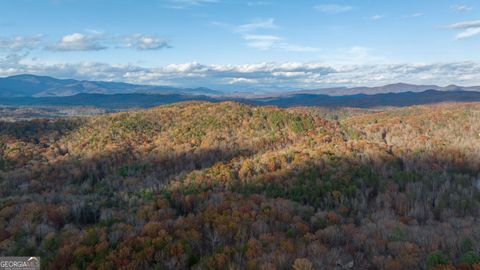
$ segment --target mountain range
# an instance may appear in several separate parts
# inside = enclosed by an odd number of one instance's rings
[[[296,94],[324,94],[332,96],[352,95],[359,94],[372,94],[391,93],[414,92],[421,92],[429,90],[444,91],[480,91],[480,86],[472,86],[468,87],[455,85],[442,86],[434,85],[420,85],[401,83],[394,84],[390,84],[382,86],[370,87],[359,87],[347,88],[343,87],[333,88],[326,88],[314,90],[307,90],[295,91]]]
[[[271,105],[286,108],[292,107],[315,106],[336,108],[341,107],[364,108],[389,107],[402,107],[414,105],[442,103],[443,102],[480,102],[480,92],[466,91],[446,91],[429,90],[421,92],[388,93],[369,95],[363,94],[343,96],[333,96],[318,94],[298,94],[264,98],[249,98],[215,97],[203,95],[161,94],[132,93],[128,94],[78,94],[73,96],[53,97],[22,97],[0,98],[0,106],[24,107],[41,106],[92,106],[103,109],[114,110],[129,110],[135,108],[148,108],[166,104],[170,104],[187,101],[209,101],[213,102],[232,101],[237,101],[245,104],[258,105]]]
[[[392,84],[379,87],[331,88],[324,89],[269,93],[224,92],[207,88],[181,88],[166,86],[141,85],[118,82],[88,81],[82,81],[70,79],[58,79],[45,76],[24,75],[0,78],[0,106],[93,106],[106,109],[122,110],[134,108],[145,108],[184,101],[197,100],[217,102],[232,100],[254,105],[272,105],[282,107],[307,106],[340,107],[350,107],[367,108],[387,106],[405,106],[446,102],[459,102],[480,101],[480,87],[465,87],[453,85],[443,87],[434,85]]]
[[[480,91],[480,86],[472,86],[468,87],[453,85],[443,87],[435,85],[417,85],[413,84],[399,83],[373,87],[355,87],[351,88],[343,87],[339,87],[315,89],[305,89],[293,91],[264,92],[260,89],[255,93],[238,91],[230,92],[225,92],[204,87],[192,88],[185,88],[170,86],[148,85],[133,84],[120,82],[94,81],[67,79],[59,79],[47,76],[39,76],[28,74],[22,74],[3,78],[0,78],[0,97],[56,97],[71,96],[79,94],[126,94],[133,93],[166,94],[197,95],[217,96],[243,98],[255,98],[285,96],[300,94],[319,94],[333,96],[341,96],[361,94],[369,94],[415,92],[422,92],[427,90],[446,91]]]
[[[138,93],[169,94],[184,94],[189,95],[193,94],[216,95],[222,94],[221,92],[205,88],[180,88],[169,86],[162,86],[142,85],[119,82],[92,81],[68,79],[58,79],[46,76],[39,76],[27,74],[23,74],[2,78],[0,78],[0,97],[54,97],[71,96],[79,94],[115,94]]]

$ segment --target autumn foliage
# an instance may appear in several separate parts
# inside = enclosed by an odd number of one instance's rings
[[[400,109],[352,110],[327,111],[311,108],[280,109],[272,107],[254,107],[237,103],[187,102],[144,110],[81,118],[11,122],[0,122],[0,255],[41,256],[44,269],[415,269],[480,269],[480,104],[471,103],[418,106]]]

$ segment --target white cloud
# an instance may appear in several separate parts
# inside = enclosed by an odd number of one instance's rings
[[[451,28],[459,29],[472,28],[476,28],[480,27],[480,20],[474,20],[470,21],[465,21],[449,25],[448,27]]]
[[[269,1],[250,1],[252,2],[248,2],[247,5],[251,7],[263,6],[270,5],[273,3]]]
[[[57,51],[97,51],[112,48],[127,48],[141,51],[152,50],[157,50],[171,47],[167,41],[159,36],[155,35],[138,34],[124,35],[109,35],[105,34],[101,31],[95,30],[86,30],[89,34],[75,33],[63,36],[58,42],[46,46],[46,50]]]
[[[477,35],[480,34],[480,27],[476,28],[469,28],[464,31],[463,31],[456,35],[456,38],[459,39],[464,39],[472,37]]]
[[[86,31],[85,32],[96,35],[103,35],[104,33],[104,31],[98,29],[88,28],[84,30]]]
[[[474,20],[470,21],[465,21],[452,24],[447,26],[447,28],[454,29],[458,29],[462,30],[461,32],[456,35],[456,39],[463,39],[470,38],[479,34],[480,34],[480,20]]]
[[[139,34],[135,34],[130,36],[126,37],[126,42],[128,43],[124,46],[127,48],[133,48],[139,50],[157,50],[171,47],[167,41],[162,38],[158,36],[148,35]]]
[[[250,48],[261,50],[273,50],[271,49],[295,52],[316,52],[321,50],[318,48],[294,44],[287,41],[287,39],[281,36],[272,34],[268,34],[266,30],[272,30],[278,28],[273,18],[268,18],[270,19],[255,20],[245,24],[234,26],[219,22],[213,22],[212,24],[228,29],[233,32],[241,35],[241,38],[246,41],[245,45]]]
[[[450,84],[471,85],[480,85],[480,63],[470,62],[458,62],[442,63],[378,64],[328,65],[316,62],[308,63],[293,62],[281,63],[264,63],[237,65],[207,65],[196,62],[149,68],[133,65],[115,65],[93,62],[67,63],[52,63],[32,61],[27,59],[25,55],[11,54],[0,59],[0,76],[5,76],[24,73],[53,76],[63,78],[70,78],[94,80],[123,81],[135,83],[171,85],[186,87],[209,87],[215,89],[252,91],[313,89],[334,86],[370,86],[401,82],[420,84],[433,84],[446,85]],[[358,51],[363,50],[358,48],[351,50]]]
[[[306,46],[293,44],[287,43],[277,43],[275,47],[282,50],[294,52],[318,52],[323,50],[321,48]]]
[[[253,48],[261,50],[265,50],[270,49],[274,47],[276,43],[282,40],[280,37],[271,35],[258,35],[246,34],[248,35],[243,35],[242,38],[247,41],[247,47]]]
[[[74,34],[65,35],[55,44],[47,47],[47,49],[54,51],[97,51],[107,49],[107,46],[103,45],[99,42],[103,40],[103,37],[99,35],[87,35],[79,33],[72,33]]]
[[[369,18],[374,21],[378,21],[386,17],[382,15],[375,15]]]
[[[465,5],[456,5],[452,6],[452,9],[456,12],[465,12],[473,10],[473,7]]]
[[[42,35],[38,35],[34,36],[24,36],[4,37],[0,37],[0,50],[17,51],[27,49],[29,50],[34,48],[39,45],[42,40]]]
[[[282,41],[285,39],[281,37],[273,35],[264,35],[246,34],[241,37],[246,41],[246,47],[262,50],[269,50],[273,49],[286,51],[297,52],[317,52],[322,50],[318,48],[292,44]]]
[[[328,4],[322,4],[314,6],[314,10],[315,9],[321,12],[326,13],[335,14],[347,12],[352,10],[354,8],[353,7],[348,5]]]
[[[268,18],[270,19],[256,20],[249,23],[240,25],[236,27],[236,31],[241,32],[249,32],[261,29],[274,29],[278,27],[275,23],[273,18]]]
[[[420,12],[416,13],[415,13],[405,16],[407,18],[416,18],[425,16],[425,14]]]
[[[255,84],[259,82],[255,79],[239,78],[233,78],[227,83],[232,84]]]
[[[167,3],[168,1],[167,5],[164,6],[168,8],[179,9],[183,9],[195,6],[198,6],[206,4],[211,4],[218,3],[221,1],[217,0],[168,0]]]

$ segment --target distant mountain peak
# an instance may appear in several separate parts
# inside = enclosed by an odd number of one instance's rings
[[[144,92],[164,94],[166,93],[175,94],[191,94],[214,95],[219,95],[223,92],[201,87],[192,89],[188,88],[181,88],[166,86],[139,85],[120,82],[94,81],[85,80],[59,79],[47,76],[41,76],[29,74],[20,74],[0,79],[0,97],[39,97],[72,96],[78,94],[87,93],[92,94],[96,93],[105,94],[120,94]]]
[[[362,94],[373,95],[371,94],[389,93],[422,92],[427,90],[448,91],[480,91],[480,86],[465,87],[452,84],[444,87],[433,85],[418,85],[401,82],[381,86],[367,87],[337,87],[307,90],[266,92],[259,88],[259,92],[250,92],[240,89],[237,91],[229,93],[211,89],[201,86],[194,88],[185,88],[170,86],[132,84],[123,82],[98,81],[65,79],[59,79],[48,76],[41,76],[30,74],[20,74],[4,78],[0,78],[0,97],[39,97],[70,96],[83,93],[98,94],[117,94],[138,93],[161,94],[201,95],[214,96],[241,97],[272,97],[303,93],[314,94],[321,94],[335,96],[341,96]]]

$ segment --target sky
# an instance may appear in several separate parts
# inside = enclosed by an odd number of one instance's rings
[[[295,0],[141,0],[0,0],[0,77],[26,73],[64,78],[116,81],[144,84],[170,85],[180,87],[208,87],[221,90],[242,91],[269,91],[311,89],[341,86],[375,86],[393,83],[480,85],[480,0]]]

